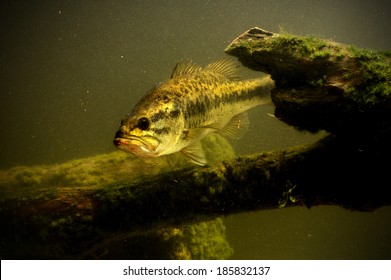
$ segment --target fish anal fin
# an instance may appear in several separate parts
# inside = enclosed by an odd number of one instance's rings
[[[204,151],[202,147],[202,145],[200,141],[195,141],[197,142],[194,142],[189,145],[181,150],[181,153],[185,156],[192,162],[199,165],[203,166],[207,164],[207,162]]]
[[[234,116],[228,123],[219,133],[223,136],[228,137],[232,139],[239,139],[247,132],[249,128],[249,124],[250,124],[247,112],[243,112]]]

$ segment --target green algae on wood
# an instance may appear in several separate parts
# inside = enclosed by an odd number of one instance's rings
[[[141,240],[148,244],[155,240],[164,247],[176,249],[167,253],[173,258],[224,258],[229,256],[231,250],[224,240],[223,235],[210,237],[201,230],[209,227],[208,223],[218,217],[234,213],[264,209],[279,209],[283,203],[285,207],[297,206],[336,205],[358,210],[372,210],[382,206],[391,204],[390,188],[384,187],[384,182],[387,178],[386,165],[381,163],[391,155],[389,151],[381,155],[360,151],[349,143],[337,141],[335,137],[331,136],[315,144],[284,150],[238,157],[209,167],[187,167],[155,174],[140,180],[125,179],[102,185],[69,187],[59,186],[44,186],[22,187],[30,192],[17,198],[3,191],[0,212],[0,250],[3,258],[109,258],[113,257],[125,258],[125,254],[115,254],[115,248],[127,240],[134,245]],[[209,241],[217,247],[206,250]],[[172,242],[179,242],[183,245],[171,247]],[[216,224],[216,229],[223,234],[220,226]],[[194,236],[201,237],[197,242]]]
[[[364,135],[357,135],[358,131],[368,131],[366,136],[374,134],[379,130],[390,129],[391,87],[391,78],[390,53],[359,49],[355,47],[317,38],[272,33],[255,27],[245,32],[233,41],[225,50],[229,54],[236,56],[246,66],[255,70],[265,72],[271,75],[276,84],[276,88],[272,92],[272,99],[276,106],[275,115],[281,120],[293,126],[311,131],[326,130],[335,134],[351,134],[360,138]]]
[[[107,244],[124,236],[128,237],[133,234],[120,231],[115,231],[97,226],[95,221],[100,220],[98,213],[104,213],[104,209],[97,209],[95,200],[100,197],[99,190],[106,189],[113,199],[119,192],[113,185],[127,182],[133,184],[144,182],[148,178],[157,178],[166,172],[194,166],[179,154],[153,159],[147,159],[137,158],[131,155],[119,151],[71,161],[60,164],[36,166],[22,166],[0,171],[0,219],[2,226],[0,230],[0,250],[2,258],[90,258],[104,253],[95,253],[102,248],[96,248],[97,244],[103,243]],[[218,135],[213,134],[203,139],[202,144],[207,146],[206,155],[211,165],[234,157],[234,152],[227,140]],[[204,255],[189,253],[192,258],[200,258],[207,256],[214,258],[228,258],[228,251],[223,252],[224,243],[215,244],[219,246],[220,255],[211,253]],[[144,240],[162,235],[155,232],[161,229],[167,229],[167,223],[162,222],[152,233],[148,232],[143,234],[148,236]],[[135,199],[139,196],[144,190],[140,189],[132,195]],[[115,206],[117,202],[113,200],[107,203]],[[84,252],[91,252],[87,256]],[[144,187],[147,192],[149,187]],[[112,251],[109,256],[114,256]],[[175,253],[165,252],[167,254]]]
[[[228,259],[233,254],[233,250],[226,238],[225,231],[225,227],[222,219],[218,218],[213,220],[179,226],[171,226],[155,230],[145,231],[124,232],[122,235],[118,234],[112,238],[103,242],[97,243],[92,247],[82,253],[81,258],[112,259],[166,259],[187,260],[191,259],[195,260]]]
[[[386,104],[391,108],[391,52],[378,52],[370,50],[361,49],[351,46],[348,49],[353,59],[355,59],[358,66],[357,72],[351,74],[351,78],[358,80],[350,86],[347,90],[352,96],[358,104],[363,104],[368,106],[372,106],[380,104]]]

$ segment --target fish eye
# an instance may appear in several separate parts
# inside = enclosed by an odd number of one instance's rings
[[[138,122],[137,126],[142,130],[146,130],[149,129],[150,125],[150,121],[145,117],[143,117],[139,119]]]

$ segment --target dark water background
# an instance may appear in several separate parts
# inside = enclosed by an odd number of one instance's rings
[[[281,29],[293,34],[316,36],[375,50],[391,50],[391,4],[387,1],[349,1],[345,0],[313,1],[275,1],[271,0],[237,1],[220,0],[214,1],[120,1],[53,1],[3,1],[0,13],[1,46],[0,61],[0,168],[4,169],[18,165],[50,164],[102,153],[113,151],[112,139],[121,119],[150,88],[168,78],[176,62],[187,57],[202,65],[225,56],[224,49],[233,39],[254,25],[277,33]],[[371,213],[355,213],[335,207],[318,207],[310,210],[299,208],[237,215],[226,218],[227,235],[235,251],[233,258],[353,258],[391,258],[391,207],[386,207]],[[277,149],[312,141],[318,136],[296,131],[265,113],[274,113],[271,105],[251,111],[251,131],[242,139],[233,143],[238,153]],[[255,77],[257,73],[243,69],[243,75]]]

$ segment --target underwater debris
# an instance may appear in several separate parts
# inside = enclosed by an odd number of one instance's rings
[[[191,224],[178,226],[171,226],[155,230],[130,232],[128,234],[124,233],[98,244],[84,253],[80,257],[84,259],[89,259],[93,258],[102,259],[157,259],[194,260],[227,259],[232,256],[233,250],[226,239],[225,232],[225,228],[222,219],[218,218],[213,220]]]
[[[312,131],[325,130],[334,134],[349,135],[357,138],[370,136],[385,127],[390,128],[391,112],[391,58],[390,53],[372,51],[317,38],[274,33],[254,27],[236,38],[225,50],[228,54],[236,56],[244,65],[252,69],[270,74],[277,87],[272,92],[272,100],[276,107],[275,116],[279,119],[298,128]],[[364,130],[365,135],[359,133]]]
[[[119,254],[121,247],[113,254],[113,247],[127,239],[129,245],[133,239],[140,241],[140,236],[131,238],[132,234],[119,231],[114,233],[108,232],[106,225],[103,229],[95,223],[101,220],[96,214],[102,210],[106,214],[105,206],[100,204],[101,210],[97,211],[95,200],[107,199],[106,190],[110,193],[111,201],[107,201],[109,206],[119,205],[115,196],[122,192],[114,185],[141,183],[166,173],[195,166],[178,154],[152,159],[143,159],[118,151],[111,153],[73,160],[60,164],[36,166],[20,166],[0,171],[0,220],[2,224],[0,231],[0,258],[92,258],[129,257],[124,250]],[[162,258],[191,258],[195,259],[210,258],[228,258],[231,251],[224,238],[224,227],[220,221],[205,221],[195,224],[175,227],[183,233],[181,238],[173,235],[165,242],[171,246],[162,248]],[[234,158],[234,151],[225,138],[214,133],[203,139],[205,154],[211,164]],[[144,245],[151,243],[151,240],[163,240],[163,232],[168,232],[173,227],[163,221],[143,235]],[[201,232],[205,224],[215,229],[215,236],[205,236],[206,232]],[[190,229],[196,230],[197,234],[192,243],[185,244],[186,236],[191,235]],[[143,189],[134,188],[135,193],[129,192],[134,197],[142,195]],[[101,243],[109,247],[95,247]],[[208,240],[214,240],[215,244],[208,244]],[[140,250],[140,258],[145,250]],[[137,214],[142,220],[144,215]],[[144,190],[148,191],[148,186],[144,186]],[[97,190],[105,190],[102,194]]]

